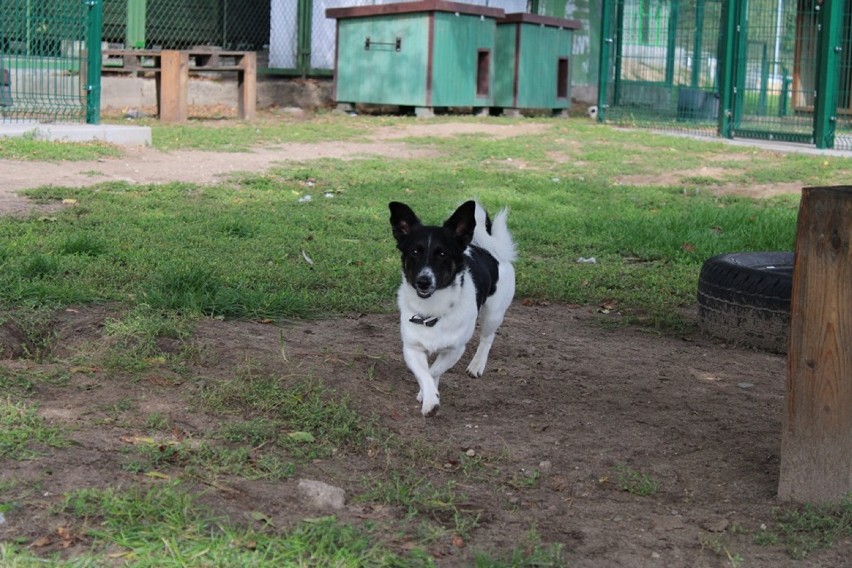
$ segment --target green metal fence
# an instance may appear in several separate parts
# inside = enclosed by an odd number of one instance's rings
[[[101,0],[1,0],[0,5],[0,121],[64,121],[97,123],[99,119],[100,87],[100,39],[102,8]]]
[[[852,149],[852,57],[849,50],[852,33],[852,0],[604,0],[603,7],[599,112],[600,120],[699,134],[755,138],[812,144],[822,148]]]

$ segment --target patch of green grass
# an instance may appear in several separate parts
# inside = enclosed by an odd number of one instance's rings
[[[68,235],[64,241],[59,246],[59,252],[63,254],[96,256],[106,253],[106,245],[97,238],[85,233]]]
[[[153,147],[163,150],[190,149],[212,151],[247,151],[256,146],[267,146],[286,143],[315,143],[325,141],[337,141],[355,139],[362,136],[374,127],[376,120],[361,120],[341,117],[328,114],[318,114],[306,119],[298,117],[277,117],[273,119],[263,119],[249,123],[235,123],[219,124],[208,122],[191,122],[183,124],[163,124],[158,121],[151,121]]]
[[[739,554],[731,551],[723,535],[710,535],[700,538],[701,546],[712,552],[717,556],[726,560],[728,565],[732,568],[738,568],[743,562],[743,557]]]
[[[839,540],[852,537],[852,493],[836,504],[792,506],[779,509],[775,513],[774,523],[754,535],[754,542],[758,544],[783,546],[792,558],[802,560],[815,550],[829,547]]]
[[[655,494],[660,489],[660,483],[651,476],[640,472],[624,465],[618,465],[616,468],[617,479],[622,489],[634,495],[643,496],[647,496]]]
[[[142,370],[154,365],[162,364],[167,358],[162,353],[157,343],[157,339],[164,338],[180,340],[186,339],[191,333],[193,328],[193,318],[180,316],[177,312],[153,308],[147,304],[138,304],[120,319],[112,318],[106,320],[104,326],[105,335],[108,339],[106,347],[100,356],[99,364],[109,369],[128,370]],[[173,359],[177,356],[169,355]]]
[[[23,403],[15,402],[8,398],[0,401],[0,458],[20,459],[31,459],[38,456],[47,447],[59,448],[67,444],[58,428],[48,426],[43,418],[37,415],[36,409]]]
[[[205,442],[190,441],[178,442],[159,442],[151,440],[139,442],[135,447],[135,451],[125,465],[125,469],[132,472],[149,474],[153,472],[164,473],[176,468],[183,474],[203,479],[214,480],[222,475],[236,476],[251,480],[265,479],[270,480],[289,479],[294,473],[295,465],[270,451],[259,451],[247,446],[241,446],[233,448],[215,445]]]
[[[11,337],[16,338],[23,356],[36,360],[40,360],[51,351],[55,335],[52,327],[53,305],[34,305],[29,302],[23,302],[10,310],[0,313],[0,325],[6,326],[11,332]]]
[[[370,532],[340,522],[331,516],[304,521],[291,530],[279,531],[267,523],[260,529],[228,523],[204,506],[183,485],[172,483],[163,485],[137,486],[126,489],[84,489],[67,494],[59,511],[75,519],[85,537],[92,540],[90,548],[71,561],[85,565],[112,564],[119,553],[123,565],[134,567],[173,566],[254,566],[271,568],[281,566],[430,566],[431,562],[415,550],[405,558],[387,550]],[[9,563],[18,562],[23,566],[38,559],[23,549],[7,544],[0,553]]]
[[[169,429],[170,421],[167,415],[158,412],[152,412],[147,415],[145,419],[145,427],[150,430],[159,431],[166,431]]]
[[[475,553],[473,567],[478,568],[514,568],[537,567],[564,567],[569,565],[564,555],[563,546],[559,543],[547,545],[543,544],[537,531],[534,527],[526,533],[521,543],[507,553],[493,554],[479,551]]]
[[[451,481],[442,486],[436,484],[412,471],[391,471],[387,476],[370,480],[365,482],[365,490],[357,499],[364,502],[374,502],[404,508],[409,519],[426,518],[438,522],[444,530],[448,530],[463,538],[467,538],[470,532],[478,525],[480,514],[466,502],[467,497],[457,491],[455,483]]]
[[[28,193],[41,200],[76,199],[77,207],[57,213],[54,222],[0,218],[0,306],[24,302],[55,305],[110,300],[185,314],[277,318],[393,310],[394,291],[399,282],[399,259],[388,226],[387,201],[404,200],[428,223],[441,223],[462,200],[475,196],[493,211],[503,205],[511,206],[510,224],[519,246],[517,297],[580,304],[613,303],[622,320],[679,333],[691,324],[683,315],[694,304],[697,276],[704,259],[723,252],[758,250],[793,250],[798,198],[755,200],[694,191],[695,186],[711,184],[715,180],[686,172],[682,183],[633,187],[619,184],[619,176],[638,173],[660,178],[673,167],[698,171],[707,163],[737,166],[720,183],[758,184],[768,172],[783,170],[785,181],[806,184],[839,182],[852,173],[852,160],[802,155],[788,156],[708,142],[613,129],[577,121],[534,120],[542,124],[541,133],[506,138],[478,135],[410,139],[441,152],[441,159],[406,159],[314,160],[236,176],[231,181],[211,186],[176,183],[144,186],[109,181],[89,188],[43,187]],[[282,139],[355,137],[389,124],[409,125],[408,119],[324,116],[262,124],[163,126],[162,132],[212,146],[245,136],[247,145]],[[596,257],[596,264],[577,264],[579,257]],[[512,124],[502,119],[477,119],[490,124]]]
[[[63,142],[55,142],[36,139],[33,134],[13,137],[0,137],[0,158],[18,160],[49,161],[58,161],[62,160],[73,161],[95,160],[104,157],[120,156],[122,152],[118,147],[100,142],[77,143]]]
[[[204,391],[200,398],[201,405],[208,411],[220,413],[252,413],[258,415],[246,422],[226,425],[218,432],[221,437],[232,440],[244,434],[259,445],[268,441],[284,449],[297,460],[304,461],[330,456],[335,451],[362,447],[378,434],[370,421],[363,418],[351,408],[346,397],[338,398],[331,395],[320,382],[307,380],[290,386],[276,377],[248,375],[218,384]]]

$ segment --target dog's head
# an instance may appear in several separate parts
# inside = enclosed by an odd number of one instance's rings
[[[389,206],[391,214],[390,222],[397,245],[402,254],[402,269],[406,280],[415,290],[419,297],[428,299],[436,290],[449,286],[464,267],[464,252],[472,240],[475,226],[475,201],[468,201],[460,206],[441,226],[424,226],[409,206],[398,202],[391,202]]]

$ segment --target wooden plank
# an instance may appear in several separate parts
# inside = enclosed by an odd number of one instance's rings
[[[803,190],[798,223],[791,312],[791,329],[788,353],[788,371],[782,437],[778,498],[803,502],[837,502],[852,490],[852,186],[829,188],[807,188]]]
[[[188,117],[187,98],[189,62],[188,53],[184,51],[164,50],[161,56],[161,68],[158,92],[159,118],[164,122],[179,122],[186,121]]]
[[[243,57],[241,62],[243,69],[238,72],[238,115],[241,119],[248,120],[254,120],[256,113],[256,101],[257,97],[256,82],[256,52],[248,52]]]

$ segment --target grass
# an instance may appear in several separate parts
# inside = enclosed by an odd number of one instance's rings
[[[353,410],[346,397],[334,397],[320,382],[308,379],[287,385],[277,377],[248,375],[214,385],[205,391],[200,398],[201,405],[205,410],[228,414],[256,415],[252,418],[224,424],[219,431],[219,437],[230,441],[243,440],[256,446],[270,444],[284,449],[296,459],[302,462],[328,457],[334,453],[349,448],[360,448],[370,443],[371,439],[381,438],[382,434],[376,431],[372,423]]]
[[[356,497],[359,502],[391,506],[404,511],[404,519],[395,523],[395,530],[402,535],[398,538],[427,544],[450,540],[456,546],[463,546],[480,523],[482,511],[470,504],[465,494],[460,491],[456,483],[452,479],[443,483],[427,478],[415,470],[397,467],[382,477],[364,480],[364,490]]]
[[[121,155],[122,151],[118,147],[101,142],[79,143],[59,143],[37,139],[32,135],[26,135],[15,137],[0,137],[0,158],[5,159],[41,161],[87,161],[105,157],[113,157]]]
[[[314,565],[431,566],[425,547],[474,537],[484,521],[465,493],[475,483],[513,491],[538,491],[547,475],[534,469],[513,475],[480,455],[462,456],[455,472],[442,467],[458,447],[425,447],[384,429],[305,368],[280,377],[247,365],[226,378],[193,376],[190,363],[199,355],[188,342],[200,317],[274,319],[392,311],[400,264],[389,231],[387,201],[406,200],[426,222],[441,222],[459,202],[474,196],[490,208],[511,207],[510,225],[519,244],[518,299],[610,306],[627,321],[672,334],[688,329],[698,271],[705,258],[724,251],[792,250],[798,202],[793,196],[759,200],[714,194],[716,186],[785,183],[820,185],[841,182],[852,173],[852,160],[819,156],[781,155],[709,142],[617,130],[581,121],[530,120],[543,124],[540,133],[503,138],[476,135],[408,138],[407,143],[435,149],[441,159],[314,160],[238,175],[216,185],[99,183],[87,188],[41,187],[28,193],[41,202],[74,201],[50,217],[0,218],[0,323],[25,336],[29,358],[50,360],[54,342],[49,321],[55,309],[109,301],[118,315],[104,322],[102,342],[91,347],[86,360],[66,362],[78,370],[102,369],[109,380],[141,380],[157,368],[158,381],[180,381],[198,387],[190,404],[217,425],[184,437],[167,414],[146,410],[140,400],[127,398],[98,405],[92,420],[129,431],[119,463],[141,483],[127,487],[88,488],[69,492],[54,514],[66,524],[70,542],[84,544],[86,551],[67,565]],[[362,481],[357,501],[402,512],[403,522],[348,524],[333,518],[307,519],[278,528],[263,510],[245,519],[227,518],[202,506],[195,484],[217,489],[231,479],[284,482],[315,462],[350,453],[380,461],[387,474]],[[257,123],[166,125],[153,124],[155,145],[162,150],[201,149],[243,151],[259,145],[363,138],[379,127],[410,124],[407,119],[323,115],[312,119],[266,119]],[[0,456],[9,459],[33,459],[66,441],[60,433],[22,401],[44,385],[60,386],[70,373],[60,370],[0,369],[0,383],[9,398],[0,404]],[[848,510],[801,510],[779,517],[761,536],[800,555],[849,535]],[[511,550],[469,552],[475,566],[560,566],[566,563],[561,545],[545,543],[533,529]],[[0,140],[0,157],[24,158],[26,144],[58,160],[110,149],[96,145],[49,145],[26,139],[18,146]],[[630,494],[650,497],[660,492],[659,482],[647,474],[619,465],[617,482]],[[38,551],[8,541],[0,546],[0,565],[39,566]],[[720,539],[706,544],[733,564],[739,560]],[[632,187],[628,178],[636,175],[659,181]],[[511,126],[506,119],[463,119]],[[719,173],[701,174],[708,163]],[[593,256],[594,265],[575,262]]]
[[[47,448],[63,447],[66,443],[58,428],[47,425],[44,419],[37,415],[35,408],[25,404],[16,402],[8,398],[0,403],[0,458],[21,460],[34,458]]]
[[[231,524],[199,503],[197,498],[178,482],[118,489],[84,489],[68,493],[59,511],[68,516],[71,523],[67,533],[71,539],[91,542],[92,561],[98,564],[121,561],[123,565],[137,567],[170,566],[257,566],[266,567],[296,565],[369,566],[431,565],[413,551],[406,560],[387,549],[369,532],[327,517],[303,521],[291,530],[277,530],[267,522],[260,527]],[[0,554],[21,561],[27,558],[27,553],[9,544]]]
[[[648,496],[656,494],[660,488],[660,482],[651,476],[640,472],[624,465],[618,465],[616,468],[617,480],[622,489],[634,495],[641,496]]]
[[[525,534],[520,544],[507,553],[490,554],[482,552],[475,553],[473,565],[476,568],[511,568],[534,567],[558,567],[569,566],[564,557],[563,545],[559,544],[548,545],[541,542],[541,538],[534,527]]]
[[[791,557],[797,560],[805,559],[808,555],[816,550],[829,547],[839,540],[852,538],[852,493],[836,504],[817,505],[809,504],[781,508],[774,513],[774,521],[754,535],[754,541],[759,544],[773,546],[782,545]]]
[[[365,136],[372,128],[372,122],[342,121],[333,115],[320,113],[307,119],[300,117],[278,117],[261,119],[251,123],[227,122],[223,125],[212,122],[204,122],[169,125],[165,125],[153,120],[142,122],[152,127],[152,142],[155,147],[164,150],[189,149],[211,151],[247,151],[254,147],[261,145],[272,146],[284,143],[313,143],[325,141],[356,140]],[[393,123],[393,119],[377,119],[382,123]]]
[[[740,152],[715,143],[618,133],[602,128],[551,126],[546,134],[497,140],[475,136],[416,140],[447,153],[444,160],[320,160],[243,175],[213,187],[177,183],[146,187],[111,181],[86,188],[44,187],[29,193],[40,200],[76,199],[77,206],[57,215],[54,222],[0,220],[0,237],[5,238],[0,259],[0,303],[66,304],[104,300],[146,304],[155,309],[179,313],[242,318],[316,317],[331,314],[390,310],[399,267],[387,226],[386,202],[404,197],[427,222],[441,222],[457,203],[473,194],[491,208],[507,205],[512,208],[510,223],[519,244],[518,297],[584,304],[614,302],[626,320],[676,332],[684,328],[682,309],[692,305],[700,262],[714,254],[738,250],[791,250],[798,204],[792,197],[758,201],[737,197],[716,197],[709,191],[694,191],[696,184],[631,187],[617,184],[616,176],[643,171],[660,173],[670,166],[676,148],[679,167],[699,167],[709,158],[723,163],[726,155]],[[825,159],[809,156],[789,158],[766,155],[738,165],[732,180],[782,169],[786,180],[799,176],[803,183],[823,183],[849,172],[850,162],[833,158],[831,168],[821,166]],[[568,140],[587,136],[576,162],[554,162],[550,155]],[[595,265],[578,265],[577,258],[595,256]],[[355,120],[356,130],[383,123]],[[338,123],[328,116],[319,122],[319,130]]]

